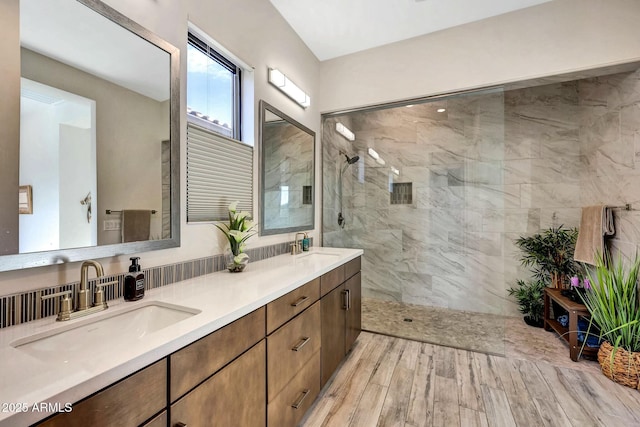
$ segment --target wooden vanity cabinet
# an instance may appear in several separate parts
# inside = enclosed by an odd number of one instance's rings
[[[90,426],[94,427],[119,426],[137,426],[159,413],[166,408],[167,373],[167,363],[165,358],[155,363],[101,391],[73,405],[72,412],[58,414],[38,424],[42,427],[83,427]]]
[[[361,331],[361,258],[359,257],[321,276],[321,284],[325,284],[322,290],[326,291],[321,299],[322,344],[321,349],[321,387],[323,387],[331,377],[352,346]]]
[[[357,258],[300,287],[101,391],[75,404],[72,412],[55,415],[36,425],[45,427],[126,426],[166,427],[191,426],[285,427],[297,425],[351,347],[361,329],[360,258]]]
[[[266,369],[265,364],[266,352],[265,341],[262,340],[248,351],[180,399],[171,405],[171,421],[170,426],[190,426],[225,427],[260,427],[266,425]]]

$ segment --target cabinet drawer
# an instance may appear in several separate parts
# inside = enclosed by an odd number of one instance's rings
[[[328,272],[321,276],[321,296],[323,296],[344,282],[345,278],[345,266],[344,264]]]
[[[277,395],[273,401],[269,403],[267,407],[269,427],[293,427],[297,425],[309,408],[314,402],[320,391],[320,352],[317,351],[285,388]]]
[[[270,334],[282,325],[310,306],[319,299],[320,289],[320,277],[311,281],[266,305],[266,312],[267,334]]]
[[[192,427],[202,426],[211,427],[260,427],[266,425],[266,396],[265,345],[262,341],[193,390],[172,405],[170,413],[171,427],[182,424]]]
[[[236,357],[265,337],[265,308],[261,308],[245,316],[180,350],[170,356],[170,398],[172,402],[217,371]]]
[[[37,425],[49,427],[91,427],[130,425],[139,425],[146,420],[166,407],[167,367],[166,358],[154,364],[74,405],[72,412],[57,415]]]
[[[350,278],[356,274],[361,270],[361,257],[358,257],[350,261],[345,264],[345,279],[349,279]]]
[[[155,417],[151,420],[144,424],[142,427],[166,427],[168,421],[167,412],[166,410],[162,412],[162,413]]]
[[[320,323],[320,302],[318,301],[304,312],[279,329],[267,338],[268,394],[269,403],[284,387],[305,364],[320,347],[321,342]]]

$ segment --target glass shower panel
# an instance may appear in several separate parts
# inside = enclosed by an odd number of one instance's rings
[[[504,93],[497,89],[411,105],[362,111],[323,117],[323,246],[363,248],[363,327],[372,331],[445,345],[500,354],[504,353],[504,315],[516,314],[506,295],[505,274],[510,274],[511,254],[506,255],[504,216],[507,211],[519,208],[519,193],[504,181],[505,134]],[[335,131],[338,122],[356,134],[352,142]],[[359,156],[358,161],[351,164],[346,159]]]

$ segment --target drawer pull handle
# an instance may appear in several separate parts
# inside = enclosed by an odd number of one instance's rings
[[[174,427],[187,427],[187,424],[180,422],[178,422],[174,424]]]
[[[310,392],[310,391],[311,390],[307,389],[303,391],[302,394],[298,400],[291,405],[293,409],[298,409],[302,404],[305,399]]]
[[[291,304],[292,307],[296,307],[303,303],[304,302],[310,298],[307,296],[302,296],[296,301],[292,303]]]
[[[349,309],[349,300],[348,302],[349,297],[348,290],[344,290],[340,293],[342,293],[343,299],[343,305],[342,309],[347,310]]]
[[[309,342],[311,338],[309,337],[305,337],[295,346],[290,350],[298,352],[303,347]]]
[[[346,309],[349,310],[351,309],[351,298],[350,289],[346,289],[348,290],[345,290],[347,296],[346,298],[347,302]]]

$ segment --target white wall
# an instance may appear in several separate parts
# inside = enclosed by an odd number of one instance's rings
[[[627,62],[640,59],[640,39],[638,29],[640,18],[640,0],[556,0],[544,4],[477,22],[323,62],[321,66],[320,111],[327,112],[504,83]]]
[[[180,49],[181,53],[181,111],[186,112],[186,46],[187,24],[189,20],[242,60],[255,67],[254,76],[254,139],[258,140],[258,100],[263,99],[314,131],[319,132],[320,118],[317,103],[318,97],[319,62],[267,0],[212,0],[166,1],[142,0],[134,2],[126,0],[106,0],[109,5]],[[185,203],[186,185],[185,163],[186,153],[186,122],[183,118],[181,125],[181,190],[182,242],[180,248],[139,254],[143,268],[176,262],[224,252],[226,242],[212,224],[186,225]],[[51,285],[79,280],[79,263],[46,267],[0,273],[0,294],[8,294]],[[276,89],[267,83],[267,67],[277,67],[285,73],[311,96],[312,106],[304,111]],[[128,264],[128,255],[101,260],[107,274],[126,271]],[[294,234],[251,238],[248,243],[249,248],[293,240]],[[254,216],[259,218],[258,203],[258,177],[256,172],[254,178]],[[316,209],[316,228],[312,234],[316,239],[319,235],[319,205]],[[320,183],[320,168],[316,168],[316,182]],[[258,159],[256,153],[255,166],[257,172]],[[319,162],[319,149],[316,153]]]

